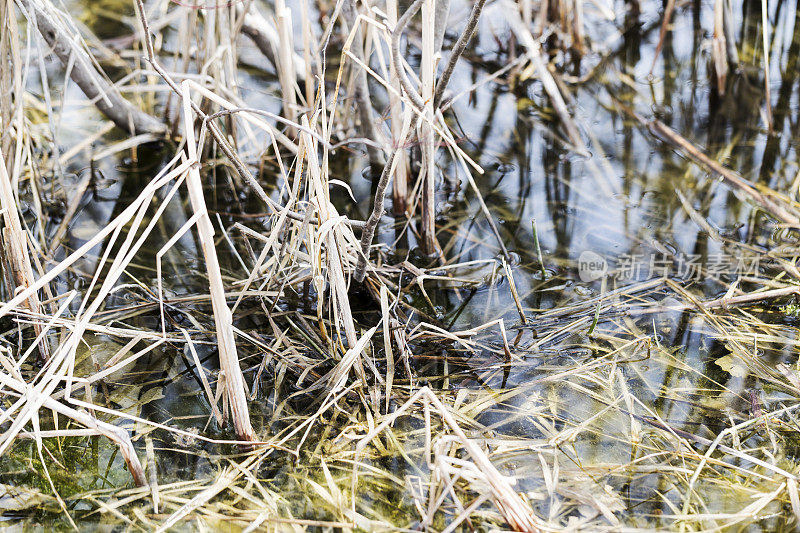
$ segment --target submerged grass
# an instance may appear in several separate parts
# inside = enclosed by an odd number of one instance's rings
[[[2,106],[0,338],[0,506],[4,522],[24,527],[245,530],[481,531],[790,529],[797,527],[800,381],[797,345],[797,190],[795,63],[800,26],[786,23],[797,4],[714,6],[564,1],[532,2],[276,2],[273,15],[263,3],[109,2],[89,6],[1,1]],[[688,97],[678,88],[684,75],[673,34],[692,35]],[[706,124],[693,115],[698,92],[709,100]],[[392,223],[384,216],[390,182]],[[698,60],[712,65],[707,76],[699,73]]]

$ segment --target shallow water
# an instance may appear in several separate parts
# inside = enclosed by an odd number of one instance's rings
[[[538,81],[490,83],[454,104],[451,122],[462,147],[486,172],[475,180],[509,251],[514,282],[527,322],[523,324],[505,278],[494,283],[502,256],[495,237],[463,175],[440,150],[441,181],[438,194],[440,241],[455,262],[494,260],[455,270],[461,276],[485,282],[456,292],[443,283],[425,282],[430,304],[418,290],[409,295],[420,310],[452,331],[466,330],[502,317],[520,363],[509,365],[495,354],[501,345],[495,328],[480,337],[482,349],[471,352],[418,341],[412,363],[413,378],[435,388],[510,394],[476,416],[475,438],[530,439],[528,444],[499,457],[498,468],[517,477],[520,491],[546,495],[537,444],[547,440],[547,431],[528,415],[546,410],[555,430],[587,423],[587,430],[562,446],[561,473],[589,492],[612,486],[623,524],[641,527],[667,527],[682,502],[669,473],[607,466],[637,462],[653,448],[629,440],[635,420],[625,408],[607,412],[598,383],[554,375],[618,349],[626,356],[603,376],[637,399],[674,430],[711,439],[734,420],[749,419],[753,394],[768,408],[778,408],[787,395],[754,376],[717,363],[730,352],[730,340],[688,309],[645,313],[635,305],[677,303],[677,291],[656,280],[666,272],[687,293],[706,300],[722,297],[735,278],[779,272],[778,260],[755,260],[747,249],[781,249],[777,256],[790,257],[798,237],[736,194],[727,184],[692,162],[626,115],[623,103],[647,118],[659,119],[748,180],[796,197],[800,109],[797,61],[800,35],[795,2],[776,3],[770,13],[773,38],[770,75],[774,132],[765,128],[759,4],[734,2],[741,69],[728,75],[725,94],[718,95],[709,72],[712,5],[696,2],[680,5],[657,60],[661,4],[643,1],[641,14],[623,13],[612,23],[593,11],[589,37],[602,49],[580,61],[561,56],[559,64],[568,76],[586,79],[574,84],[565,76],[574,115],[592,154],[580,156],[564,144],[562,131]],[[188,349],[167,344],[137,362],[131,372],[110,378],[98,393],[106,404],[150,420],[197,431],[213,439],[234,437],[208,418],[211,412]],[[118,213],[173,153],[173,146],[140,146],[136,162],[128,150],[93,164],[102,184],[85,197],[66,242],[71,250],[79,246]],[[123,319],[127,325],[160,330],[157,306],[142,308],[156,282],[152,256],[188,218],[185,201],[172,201],[157,232],[104,310],[109,319]],[[108,441],[71,438],[59,452],[78,474],[50,467],[62,497],[129,484],[123,462]],[[260,375],[251,409],[256,430],[271,435],[309,410],[291,369],[270,366]],[[180,439],[156,429],[152,433],[161,483],[214,476],[231,447]],[[454,95],[510,61],[510,51],[500,4],[487,7],[478,38],[451,84]],[[297,480],[303,476],[320,476],[288,457],[278,455],[261,473],[272,491],[285,495],[295,518],[332,519]],[[164,258],[164,285],[170,299],[204,292],[201,275],[186,276],[202,267],[198,243],[188,234]],[[796,319],[781,302],[753,310],[782,340],[755,345],[767,365],[796,364]],[[233,198],[223,169],[209,179],[208,203],[224,229],[239,221],[257,230],[260,207],[251,197]],[[351,218],[365,219],[370,205],[370,182],[364,179],[365,158],[347,151],[336,157],[338,177],[350,184],[358,203],[339,190],[336,203]],[[3,482],[36,487],[47,494],[33,441],[21,441],[2,462]],[[254,66],[241,80],[243,96],[253,106],[279,112],[277,85],[272,75]],[[62,152],[100,121],[91,108],[75,105],[65,109],[56,127]],[[747,491],[727,491],[713,479],[695,486],[710,513],[732,513],[750,503]],[[388,516],[413,512],[413,501],[397,487],[365,484],[361,495]],[[71,3],[100,37],[116,36],[100,8],[119,14],[120,4]],[[425,473],[411,460],[419,451],[419,434],[408,437],[409,458],[388,457],[383,464],[399,478]],[[242,312],[236,327],[269,340],[273,332],[255,304]],[[88,337],[84,364],[110,357],[120,348],[112,338]],[[787,529],[788,509],[775,506],[747,530]],[[322,449],[348,419],[335,417],[310,435],[308,447]],[[274,317],[280,321],[311,309],[301,296],[278,303]],[[785,469],[797,459],[796,431],[786,428],[779,454]],[[218,243],[225,273],[242,280],[239,258],[226,243]],[[252,384],[264,355],[247,346],[242,352],[246,380]],[[609,304],[591,328],[597,297],[622,288],[618,309]],[[585,280],[587,251],[607,266],[606,280]],[[213,379],[218,371],[214,345],[198,344],[198,355]],[[398,247],[393,259],[424,264],[412,238]],[[90,164],[85,154],[63,169],[67,180],[79,180]],[[86,288],[86,277],[74,273],[59,279],[58,291]],[[396,239],[396,225],[386,216],[378,238],[389,245]],[[679,198],[681,194],[720,239],[692,219]],[[722,317],[729,331],[744,330],[745,316]],[[129,424],[143,457],[145,426]],[[191,311],[206,327],[213,322],[200,302]],[[112,132],[94,143],[96,152],[121,137]],[[453,7],[452,21],[462,21],[467,7],[460,2]],[[247,46],[242,51],[243,61],[265,65]],[[364,300],[360,317],[369,322],[376,308]],[[192,327],[180,312],[169,315],[178,327]],[[94,272],[92,258],[76,264],[77,271]],[[539,263],[533,231],[534,222],[544,261]],[[573,305],[576,310],[558,315],[547,311]],[[538,507],[559,514],[553,500]],[[66,98],[81,100],[73,85]],[[332,466],[346,475],[348,466]]]

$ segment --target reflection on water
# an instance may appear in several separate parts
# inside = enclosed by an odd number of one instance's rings
[[[585,58],[556,57],[578,123],[591,149],[590,157],[575,155],[558,135],[559,124],[538,80],[509,83],[504,77],[455,102],[450,120],[461,147],[487,171],[475,179],[513,259],[510,268],[528,323],[522,324],[505,279],[496,284],[497,267],[484,263],[458,270],[460,276],[487,281],[476,288],[457,291],[430,281],[424,285],[433,307],[413,291],[414,304],[452,330],[465,330],[503,317],[520,364],[509,365],[495,355],[500,341],[486,335],[484,351],[418,344],[412,363],[415,377],[437,387],[515,392],[477,417],[486,433],[546,440],[548,432],[529,417],[547,402],[553,430],[592,421],[588,432],[565,444],[562,475],[588,480],[600,477],[624,497],[630,525],[643,526],[673,513],[667,476],[645,470],[608,472],[603,465],[627,464],[648,454],[648,446],[627,440],[631,424],[648,425],[632,416],[634,397],[675,430],[710,440],[731,421],[749,417],[751,390],[768,403],[782,399],[764,383],[719,363],[730,351],[730,340],[720,332],[743,329],[745,318],[730,316],[715,329],[690,309],[674,307],[681,292],[658,278],[666,272],[684,292],[706,300],[721,297],[737,277],[743,289],[755,278],[780,271],[778,258],[791,257],[798,236],[737,195],[730,187],[657,138],[623,110],[626,105],[648,118],[659,119],[746,179],[796,197],[798,176],[800,19],[794,1],[771,5],[771,73],[773,132],[765,129],[760,2],[735,2],[734,13],[741,65],[727,76],[724,95],[717,94],[710,68],[711,6],[698,1],[681,5],[656,59],[662,5],[653,1],[621,11],[621,19],[592,26],[590,36],[599,49]],[[106,380],[104,402],[151,420],[196,430],[210,437],[231,438],[212,421],[196,366],[184,348],[169,344],[140,361],[125,378]],[[64,170],[70,177],[93,171],[111,184],[87,197],[71,227],[69,249],[78,247],[125,206],[170,154],[171,147],[140,147],[135,163],[128,157],[106,158],[88,167],[85,160]],[[438,193],[440,240],[454,263],[501,258],[495,238],[461,172],[440,153],[443,178]],[[277,433],[294,413],[308,411],[296,379],[290,366],[274,361],[262,368],[263,352],[245,347],[243,364],[248,382],[259,376],[251,406],[258,430]],[[458,71],[450,87],[456,95],[521,52],[506,41],[501,5],[489,6],[467,68]],[[160,330],[156,301],[146,288],[156,286],[155,267],[143,258],[109,301],[104,316],[137,327]],[[226,447],[194,442],[191,453],[166,433],[155,430],[154,438],[163,482],[212,475]],[[204,291],[197,283],[199,245],[189,232],[164,258],[163,277],[168,299]],[[115,473],[122,462],[101,439],[91,438],[70,445],[87,451],[80,463],[86,471],[72,491],[125,485]],[[210,206],[225,229],[238,222],[259,229],[257,203],[231,194],[222,171],[208,174]],[[611,412],[591,383],[572,381],[557,372],[620,351],[627,357],[611,370],[598,363],[603,379],[619,380],[625,407]],[[794,317],[762,309],[759,316],[784,340],[758,345],[767,365],[796,361]],[[355,206],[344,193],[337,197],[342,211],[362,220],[369,207],[369,183],[361,178],[364,159],[346,152],[335,163],[359,200]],[[521,491],[538,491],[543,484],[535,445],[509,453],[502,466],[519,478]],[[189,217],[186,197],[173,199],[141,256],[151,257]],[[706,495],[710,513],[738,511],[747,501],[741,494],[720,494],[711,483],[695,487]],[[303,294],[276,306],[272,317],[303,332]],[[589,250],[607,263],[606,282],[581,280],[578,258]],[[294,488],[290,460],[277,461],[263,473],[277,492]],[[178,309],[165,311],[172,328],[190,327],[194,317],[209,325],[207,302],[197,302],[190,316]],[[269,323],[253,308],[236,326],[262,340],[273,338]],[[276,105],[260,91],[268,75],[256,71],[242,80],[243,92],[257,105]],[[94,266],[89,258],[60,281],[59,292],[86,286]],[[219,242],[224,271],[241,278],[240,259],[230,246]],[[218,370],[213,346],[201,345],[198,355],[213,384]],[[108,19],[93,2],[82,7],[102,17],[85,19],[102,38],[117,35],[100,31]],[[395,224],[383,224],[378,237],[390,245],[397,237]],[[396,457],[392,467],[399,477],[416,470]],[[777,252],[754,265],[748,253],[767,249]],[[313,506],[298,502],[297,516],[316,517]],[[91,117],[92,109],[70,109],[64,117]],[[598,296],[612,294],[625,304],[623,311]],[[534,221],[544,260],[540,265],[533,234]],[[597,325],[590,328],[599,301],[603,304]],[[130,424],[142,445],[144,427]],[[375,500],[392,501],[391,494],[374,493]],[[33,482],[35,478],[18,473],[16,482]],[[658,313],[646,311],[653,302],[665,307]],[[331,430],[327,427],[309,439],[323,439]],[[781,523],[764,522],[765,530]]]

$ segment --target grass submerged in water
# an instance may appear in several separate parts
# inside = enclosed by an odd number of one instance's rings
[[[789,30],[793,5],[768,6],[771,100],[766,106],[761,13],[753,5],[667,6],[558,2],[544,13],[528,2],[484,4],[474,38],[457,63],[444,100],[433,95],[474,5],[451,3],[447,25],[435,24],[434,2],[336,5],[328,2],[265,6],[239,2],[213,7],[167,2],[73,6],[80,16],[38,0],[3,5],[3,52],[13,66],[2,73],[3,159],[3,234],[0,504],[4,523],[25,528],[196,530],[589,530],[791,530],[800,511],[797,483],[800,380],[796,343],[797,241],[795,58],[800,27]],[[69,36],[77,28],[86,42],[71,50],[77,66],[81,50],[112,74],[146,130],[129,137],[91,107],[55,57],[23,59],[28,41],[46,56],[54,37],[35,32],[36,13],[49,14]],[[378,184],[382,159],[390,161],[392,217],[379,215],[364,284],[355,280]],[[396,24],[402,34],[402,84],[391,51]],[[607,267],[586,277],[586,250]],[[727,48],[732,23],[740,26],[735,59]]]

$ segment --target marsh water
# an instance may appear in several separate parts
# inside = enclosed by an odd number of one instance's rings
[[[586,427],[561,445],[561,474],[590,491],[609,485],[617,496],[609,505],[625,526],[666,527],[681,510],[682,500],[669,471],[627,468],[655,449],[630,439],[633,403],[615,412],[591,393],[601,383],[560,384],[562,372],[591,362],[603,342],[627,354],[616,374],[630,394],[676,432],[712,440],[723,428],[751,417],[754,409],[775,410],[791,398],[730,360],[731,342],[751,346],[767,366],[797,363],[797,313],[792,299],[761,303],[742,314],[721,315],[725,328],[712,328],[697,311],[672,306],[690,297],[709,301],[723,296],[737,279],[743,291],[756,279],[781,272],[781,258],[791,258],[799,236],[648,130],[627,111],[663,122],[742,177],[796,199],[800,169],[797,149],[800,136],[800,18],[794,1],[769,2],[772,132],[767,131],[760,2],[733,2],[740,66],[729,74],[720,95],[709,62],[713,2],[680,2],[657,55],[663,5],[643,0],[639,10],[617,4],[611,21],[592,3],[589,38],[596,48],[583,56],[553,52],[572,110],[590,153],[580,154],[565,142],[558,118],[536,78],[509,82],[506,74],[455,100],[448,118],[461,146],[486,172],[474,177],[508,252],[509,277],[502,268],[503,253],[462,171],[440,149],[437,195],[439,241],[454,265],[457,275],[476,282],[460,289],[432,280],[407,296],[420,313],[412,318],[460,332],[502,317],[518,361],[512,365],[495,354],[501,344],[496,328],[481,333],[478,351],[415,340],[408,374],[398,371],[397,380],[457,391],[485,391],[504,398],[476,416],[470,435],[490,440],[500,435],[528,442],[497,461],[503,472],[517,477],[519,490],[546,494],[538,445],[547,442],[547,430],[527,416],[544,411],[553,428]],[[94,400],[143,418],[219,439],[234,438],[214,421],[187,347],[167,343],[103,384]],[[124,136],[113,129],[61,169],[63,183],[75,185],[89,172],[96,174],[71,225],[63,248],[75,250],[122,210],[174,153],[173,145],[153,143],[90,160]],[[101,500],[131,482],[115,446],[103,439],[74,437],[44,443],[63,465],[49,464],[49,473],[71,511],[92,510],[84,495]],[[242,347],[242,366],[251,392],[250,412],[258,433],[269,436],[316,409],[293,368],[272,360],[262,369],[265,353]],[[172,201],[156,232],[99,315],[107,323],[160,330],[153,255],[190,216],[184,201]],[[232,193],[226,168],[218,165],[204,174],[226,279],[245,279],[245,257],[234,224],[263,230],[264,208],[250,195]],[[145,436],[153,441],[160,484],[213,477],[238,450],[129,423],[136,447],[144,457]],[[451,86],[454,96],[522,54],[509,35],[498,4],[488,4],[477,36]],[[297,519],[335,520],[300,480],[321,475],[290,455],[277,452],[258,474]],[[174,300],[206,292],[201,271],[200,244],[188,233],[163,260],[165,295]],[[358,150],[340,150],[335,157],[335,177],[349,184],[356,202],[344,188],[333,188],[336,205],[351,218],[366,220],[372,195],[366,159]],[[40,126],[55,134],[59,153],[95,132],[101,119],[71,83],[65,93],[67,104]],[[271,69],[249,44],[242,43],[240,92],[250,106],[280,112],[280,91]],[[718,480],[732,475],[720,471],[695,486],[707,514],[735,513],[750,504],[763,479],[739,473],[736,491]],[[132,34],[130,2],[68,2],[71,11],[103,40]],[[50,493],[33,440],[20,440],[0,462],[3,483]],[[363,484],[362,499],[413,529],[414,499],[386,483]],[[388,246],[387,262],[428,266],[413,237],[397,239],[404,222],[385,216],[377,237]],[[299,292],[278,302],[270,316],[302,337],[314,300]],[[334,413],[312,431],[303,453],[314,455],[338,445],[327,441],[349,423],[346,416]],[[266,343],[275,332],[257,304],[242,304],[235,326]],[[114,355],[122,344],[108,335],[87,336],[80,363],[90,368]],[[747,531],[790,529],[788,507],[777,502],[744,527]],[[58,507],[49,499],[39,510],[21,509],[4,514],[5,523],[44,524],[58,516]],[[774,450],[778,463],[791,470],[798,459],[797,425],[786,425]],[[87,257],[58,280],[58,291],[87,288],[97,258]],[[372,327],[377,308],[367,295],[355,294],[352,301],[358,320]],[[213,379],[219,369],[211,337],[197,344],[199,358]],[[54,203],[44,231],[56,229],[68,187],[44,192]],[[389,457],[384,465],[400,479],[420,473],[409,457]],[[188,304],[207,330],[213,329],[207,301]],[[83,517],[83,526],[121,523],[111,512]],[[276,190],[271,161],[259,165],[261,182]],[[457,1],[450,12],[454,27],[462,23],[469,7]],[[50,62],[47,71],[52,85],[61,87],[64,71]],[[194,327],[180,311],[166,312],[176,327]],[[592,325],[599,296],[621,295],[603,307]],[[606,269],[597,277],[586,271],[589,257]],[[512,277],[525,322],[508,287]],[[542,507],[558,515],[556,505],[542,496]],[[765,338],[754,344],[747,323]],[[754,448],[768,437],[752,434]],[[345,473],[350,464],[328,465]]]

